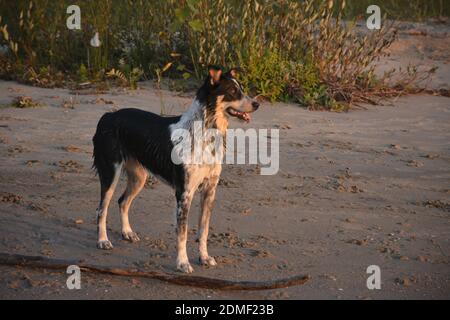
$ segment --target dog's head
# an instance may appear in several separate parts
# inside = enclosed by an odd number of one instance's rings
[[[221,67],[211,66],[208,69],[208,75],[205,81],[205,86],[208,86],[207,107],[210,112],[214,113],[214,117],[218,119],[222,117],[226,119],[229,117],[235,117],[248,123],[251,119],[250,114],[259,108],[259,103],[245,94],[242,86],[236,78],[239,69],[234,68],[223,74]]]

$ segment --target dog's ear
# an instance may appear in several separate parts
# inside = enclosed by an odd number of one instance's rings
[[[221,67],[213,65],[209,65],[211,66],[208,66],[208,73],[211,85],[215,85],[218,84],[222,75],[222,71]]]
[[[242,69],[239,67],[233,67],[235,68],[231,68],[227,73],[227,75],[231,76],[233,78],[237,78],[238,74],[242,73]]]

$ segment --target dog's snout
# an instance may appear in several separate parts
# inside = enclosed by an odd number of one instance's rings
[[[253,101],[252,104],[253,110],[255,111],[259,108],[260,104],[256,101]]]

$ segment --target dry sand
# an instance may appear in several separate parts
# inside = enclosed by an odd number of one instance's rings
[[[224,168],[212,220],[209,248],[220,264],[216,268],[206,269],[197,264],[197,245],[194,241],[199,207],[197,198],[191,211],[188,250],[196,275],[235,280],[266,280],[306,273],[311,275],[311,280],[303,286],[259,292],[228,292],[182,287],[158,281],[82,274],[82,290],[67,290],[65,272],[0,266],[0,299],[61,299],[95,298],[106,299],[185,299],[189,298],[284,299],[369,299],[450,298],[450,144],[450,98],[428,95],[414,95],[389,101],[386,105],[345,113],[311,112],[290,104],[265,104],[254,115],[250,126],[233,120],[232,127],[280,128],[280,170],[276,176],[260,176],[255,166],[231,165]],[[148,185],[135,202],[130,215],[131,223],[142,239],[139,243],[131,244],[120,239],[120,223],[116,192],[109,214],[109,235],[115,247],[111,252],[96,249],[95,209],[98,201],[99,183],[92,170],[92,139],[98,119],[104,112],[125,107],[135,107],[154,112],[160,112],[160,98],[150,85],[143,83],[138,91],[114,90],[106,94],[75,95],[65,89],[41,89],[0,80],[0,186],[0,252],[18,253],[69,259],[83,259],[92,263],[145,268],[174,272],[175,240],[173,221],[174,200],[171,189],[161,182]],[[426,65],[432,61],[442,67],[434,86],[449,85],[448,45],[421,60],[410,43],[426,45],[428,36],[408,35],[392,49],[393,54],[387,63],[406,63],[408,55]],[[192,97],[164,91],[164,102],[169,113],[180,113],[189,106]],[[366,268],[370,265],[381,266],[382,290],[368,290]],[[29,96],[44,105],[38,108],[20,109],[7,107],[16,96]],[[117,190],[125,188],[123,179]]]

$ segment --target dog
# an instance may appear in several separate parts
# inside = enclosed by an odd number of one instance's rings
[[[219,66],[210,66],[204,83],[197,92],[191,107],[183,114],[179,116],[165,117],[138,109],[128,108],[104,114],[99,121],[93,140],[94,149],[93,154],[94,162],[93,166],[97,171],[100,182],[100,202],[97,210],[98,248],[108,250],[114,247],[108,239],[106,225],[108,208],[122,170],[127,174],[127,187],[118,200],[122,224],[122,238],[131,242],[139,241],[139,237],[132,229],[129,222],[129,209],[132,202],[144,186],[149,172],[164,181],[174,189],[176,201],[176,220],[177,250],[176,269],[185,273],[192,273],[193,269],[189,261],[186,250],[187,236],[187,221],[192,199],[196,191],[201,187],[201,211],[198,230],[199,254],[200,264],[208,266],[216,266],[216,260],[208,254],[207,243],[209,223],[217,186],[222,168],[220,163],[206,164],[181,163],[177,164],[172,161],[172,152],[176,143],[173,139],[173,132],[177,129],[185,129],[191,132],[195,121],[201,121],[204,127],[217,130],[222,136],[226,135],[229,117],[233,117],[249,122],[251,113],[258,109],[259,103],[244,93],[243,87],[236,78],[239,69],[235,68],[225,73]]]

